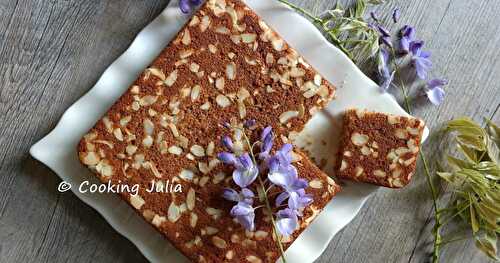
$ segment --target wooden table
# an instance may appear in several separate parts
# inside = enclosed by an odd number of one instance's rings
[[[113,230],[97,212],[85,205],[71,193],[59,193],[56,188],[60,181],[57,175],[28,155],[28,148],[52,129],[65,110],[91,87],[110,63],[125,50],[139,31],[161,12],[168,0],[139,1],[135,0],[0,0],[0,195],[0,262],[145,262],[145,258],[130,242]],[[445,121],[465,114],[479,121],[484,117],[500,120],[499,104],[500,99],[500,0],[430,0],[414,1],[394,0],[376,9],[389,24],[391,10],[398,5],[402,11],[402,21],[416,26],[418,37],[426,40],[427,49],[433,52],[434,69],[431,75],[450,79],[446,102],[438,108],[423,103],[416,106],[416,114],[424,119],[434,131]],[[318,262],[427,262],[432,247],[431,224],[432,201],[421,169],[410,187],[400,191],[381,189],[370,199],[356,218],[336,236]],[[488,262],[486,258],[475,249],[472,242],[459,242],[444,248],[442,262]],[[317,13],[332,5],[334,0],[294,0],[299,4]],[[431,139],[425,148],[431,160],[437,160],[446,142]]]

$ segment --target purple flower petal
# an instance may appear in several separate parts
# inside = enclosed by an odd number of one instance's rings
[[[189,1],[190,0],[180,0],[179,4],[180,8],[181,11],[185,14],[190,13],[192,9],[190,4]]]
[[[390,36],[384,36],[380,37],[380,40],[381,42],[389,47],[393,47],[392,40]]]
[[[267,136],[271,134],[272,134],[272,128],[271,126],[267,126],[262,132],[261,137],[261,141],[264,141]]]
[[[395,8],[392,14],[393,22],[396,23],[399,21],[400,15],[400,10],[399,8]]]
[[[232,151],[233,149],[234,144],[233,143],[230,137],[228,136],[224,136],[221,143],[222,143],[222,144],[227,150]]]
[[[254,208],[250,205],[246,203],[240,202],[232,208],[231,213],[232,216],[236,216],[247,215],[254,212]]]
[[[377,29],[382,36],[386,37],[390,37],[390,32],[384,27],[380,25],[375,26],[377,27]]]
[[[440,105],[444,100],[445,96],[445,92],[440,86],[434,88],[426,90],[426,95],[430,102],[435,105]]]
[[[399,44],[399,52],[403,54],[408,54],[410,51],[410,43],[414,41],[415,39],[415,29],[409,25],[405,25],[400,31],[401,37]]]
[[[307,180],[302,178],[300,178],[296,179],[293,183],[292,187],[294,188],[292,189],[303,189],[308,187],[308,182]]]
[[[428,84],[429,89],[432,89],[436,87],[441,87],[448,84],[448,80],[444,79],[433,79],[429,81],[428,80],[427,86]]]
[[[247,188],[243,188],[241,193],[244,198],[253,198],[255,195],[251,190]]]
[[[284,144],[279,151],[280,152],[286,154],[290,153],[293,149],[293,145],[291,144]]]
[[[379,20],[377,14],[373,11],[371,11],[370,14],[371,17],[374,21],[378,22]]]
[[[239,164],[240,163],[242,168],[245,169],[249,169],[253,166],[254,166],[253,162],[249,154],[247,153],[245,153],[241,155],[238,157]]]
[[[232,189],[228,188],[225,188],[223,194],[223,198],[230,201],[239,202],[240,200],[240,196],[238,192]]]
[[[426,95],[430,102],[434,104],[435,105],[440,105],[444,100],[445,96],[445,92],[442,87],[443,86],[448,84],[448,81],[444,79],[433,79],[427,82],[428,89],[426,91]]]
[[[263,139],[262,144],[263,142],[261,152],[264,153],[269,153],[273,146],[273,137],[272,133],[270,133]]]
[[[410,47],[409,48],[412,54],[413,54],[412,59],[412,63],[416,70],[416,73],[419,78],[425,80],[427,76],[427,71],[432,67],[432,63],[429,59],[431,55],[430,52],[424,51],[422,49],[424,42],[420,40],[418,40],[410,43]]]
[[[251,159],[247,152],[238,158],[238,163],[236,163],[237,169],[233,171],[233,180],[236,184],[242,188],[244,188],[254,182],[258,175],[259,171]]]
[[[389,88],[394,79],[395,73],[395,71],[391,71],[393,72],[389,75],[390,76],[382,80],[383,81],[381,85],[380,84],[380,88],[384,91],[387,91]]]
[[[424,44],[424,41],[420,40],[415,40],[417,41],[412,41],[409,46],[409,48],[412,54],[418,56],[420,56],[420,53],[422,48]]]
[[[427,71],[432,67],[432,63],[429,59],[415,56],[412,58],[412,62],[416,70],[416,73],[419,78],[423,80],[425,80],[427,76]]]
[[[289,192],[288,207],[293,210],[297,210],[300,209],[300,197],[298,193],[296,192],[291,192],[290,194]]]
[[[431,52],[427,51],[425,51],[421,50],[419,56],[422,58],[430,58],[431,54]]]
[[[380,86],[383,91],[386,91],[389,87],[392,82],[394,77],[395,71],[390,72],[389,69],[388,62],[389,64],[389,52],[386,48],[381,48],[379,54],[378,64],[379,78],[381,83]]]
[[[230,214],[237,219],[238,222],[246,229],[250,231],[253,231],[255,227],[254,225],[254,221],[255,217],[254,208],[250,205],[246,203],[242,202],[240,202],[232,208]]]
[[[399,43],[399,53],[403,54],[407,54],[409,53],[409,49],[411,40],[408,38],[403,36],[400,40]]]
[[[268,178],[272,183],[282,187],[285,188],[292,185],[295,180],[294,175],[288,172],[290,171],[283,169],[279,169],[271,172],[268,174]]]
[[[282,235],[286,237],[291,235],[297,229],[298,225],[298,221],[297,214],[292,210],[287,208],[282,210],[278,211],[276,215],[277,217],[276,226],[278,231]]]
[[[247,128],[253,127],[256,123],[256,120],[255,119],[251,119],[244,122],[244,127]]]
[[[385,48],[380,48],[377,64],[378,64],[378,71],[379,75],[386,77],[389,75],[388,63],[390,54],[389,55],[389,51]]]
[[[276,207],[278,207],[282,205],[283,203],[289,196],[288,192],[283,192],[279,194],[276,198],[275,203]]]
[[[218,159],[225,164],[230,165],[235,165],[237,162],[237,160],[235,156],[231,153],[226,152],[222,152],[217,155]]]
[[[190,0],[190,2],[191,4],[196,6],[202,3],[202,0]]]
[[[247,204],[252,205],[253,203],[254,194],[251,190],[247,188],[243,188],[241,192],[242,193],[239,193],[233,189],[227,188],[225,188],[223,194],[223,198],[230,201],[239,202],[243,202]]]

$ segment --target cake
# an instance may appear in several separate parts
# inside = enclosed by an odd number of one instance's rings
[[[216,155],[223,150],[219,142],[228,133],[225,122],[237,127],[249,120],[255,120],[250,136],[254,140],[265,126],[272,126],[279,145],[290,141],[290,137],[300,131],[315,112],[321,109],[334,98],[335,88],[320,75],[291,47],[247,6],[240,0],[208,0],[196,13],[172,41],[109,110],[82,139],[78,146],[78,154],[82,163],[90,168],[102,182],[117,185],[140,186],[137,196],[127,192],[119,192],[120,196],[193,262],[274,262],[281,256],[272,237],[270,218],[258,210],[256,214],[256,231],[246,231],[230,217],[231,203],[222,198],[223,188],[231,186],[231,170],[221,164]],[[327,204],[340,188],[298,150],[294,148],[295,164],[301,177],[310,181],[306,192],[313,196],[314,202],[305,209],[299,228],[293,235],[282,239],[286,249]],[[182,192],[147,192],[152,185],[165,186],[169,183],[182,185]]]
[[[419,119],[356,109],[351,109],[346,111],[343,122],[343,134],[338,158],[337,177],[393,188],[400,188],[407,185],[415,171],[425,122]]]

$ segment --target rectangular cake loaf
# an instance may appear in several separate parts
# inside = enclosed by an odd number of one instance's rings
[[[346,112],[344,118],[344,128],[338,160],[338,177],[393,188],[400,188],[408,184],[415,170],[424,128],[424,121],[414,118],[361,110],[351,109]]]
[[[240,0],[208,0],[174,39],[79,143],[78,152],[81,162],[95,172],[102,182],[126,185],[140,185],[138,196],[121,192],[122,197],[177,248],[194,262],[273,262],[280,256],[272,237],[270,218],[259,209],[256,214],[256,232],[246,231],[228,215],[233,203],[222,199],[222,190],[231,185],[231,171],[217,160],[216,155],[223,150],[219,142],[228,132],[223,123],[240,126],[247,120],[256,120],[251,136],[255,140],[263,127],[272,126],[279,144],[287,142],[290,133],[301,131],[314,112],[321,109],[334,97],[335,88],[316,72],[297,52]],[[298,230],[290,238],[283,240],[286,248],[307,227],[339,189],[335,182],[318,169],[306,156],[296,150],[295,164],[301,177],[309,181],[307,192],[313,196],[314,202],[306,208]],[[182,185],[182,193],[147,192],[152,185],[168,182]]]

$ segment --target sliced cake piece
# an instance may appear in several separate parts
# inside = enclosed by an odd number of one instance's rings
[[[217,160],[216,155],[223,150],[219,142],[227,132],[224,123],[240,127],[246,120],[254,120],[252,139],[257,138],[264,127],[271,125],[276,135],[276,146],[287,141],[292,132],[301,131],[314,112],[324,107],[334,96],[335,88],[322,77],[293,49],[240,0],[208,0],[195,14],[177,36],[79,143],[78,152],[81,162],[94,171],[102,182],[132,186],[140,185],[138,196],[122,192],[121,197],[126,201],[185,255],[195,262],[275,262],[280,254],[271,235],[270,218],[258,211],[256,215],[256,232],[245,231],[229,214],[232,204],[222,198],[223,189],[231,186],[231,171]],[[300,176],[311,182],[306,191],[313,196],[314,202],[306,208],[298,229],[285,243],[285,249],[305,229],[338,191],[338,186],[299,151],[296,166]],[[182,193],[147,192],[151,185],[169,184],[182,184]]]
[[[401,188],[408,184],[415,170],[424,127],[424,121],[411,117],[403,117],[382,113],[351,109],[345,112],[344,121],[344,129],[338,159],[338,177],[393,188]]]

